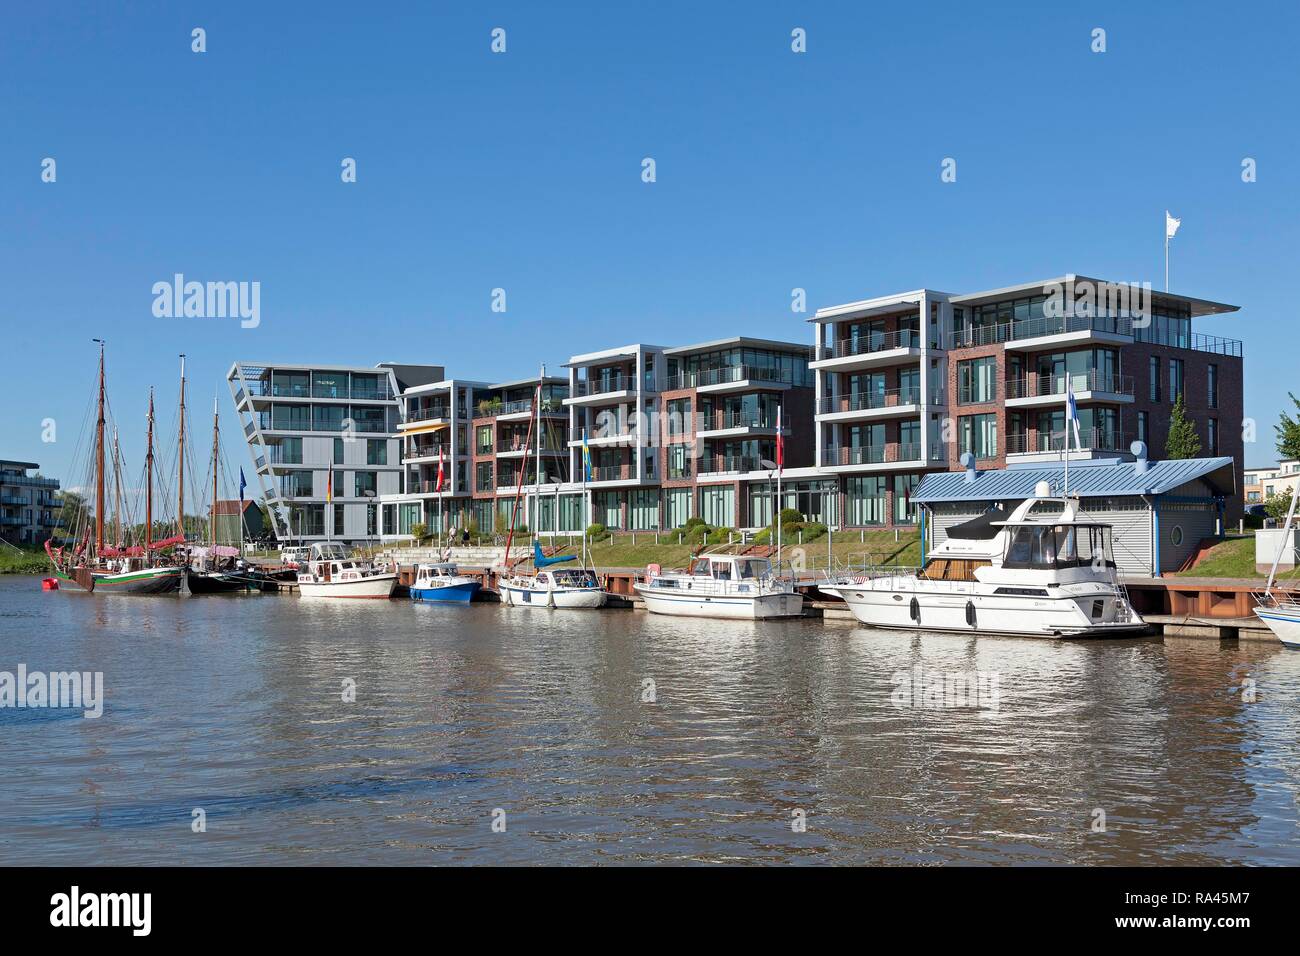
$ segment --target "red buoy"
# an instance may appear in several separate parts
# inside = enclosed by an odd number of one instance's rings
[[[51,577],[42,579],[42,589],[46,591],[55,591],[59,589],[59,582],[57,578]]]

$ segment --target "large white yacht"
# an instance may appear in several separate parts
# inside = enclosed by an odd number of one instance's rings
[[[1146,624],[1133,609],[1119,580],[1111,551],[1111,527],[1080,514],[1078,499],[1050,497],[1050,486],[1041,481],[1032,496],[1009,514],[993,510],[947,530],[947,540],[932,551],[922,569],[841,577],[819,587],[822,591],[842,598],[858,620],[873,627],[1058,637],[1131,636],[1146,630]]]
[[[660,573],[656,567],[652,567],[647,581],[633,585],[650,612],[667,615],[743,619],[759,619],[801,616],[803,607],[803,595],[796,591],[792,582],[775,576],[768,558],[714,553],[695,558],[688,571]]]

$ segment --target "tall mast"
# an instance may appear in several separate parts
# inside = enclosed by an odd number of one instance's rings
[[[214,416],[212,462],[212,508],[210,516],[209,529],[211,544],[215,549],[217,543],[216,534],[216,527],[218,484],[219,415],[218,400],[214,394]]]
[[[147,423],[146,481],[145,538],[145,556],[147,561],[152,547],[152,519],[154,454],[153,449],[154,423],[154,399],[152,386],[150,390]]]
[[[114,546],[120,549],[123,544],[122,523],[121,483],[120,450],[117,430],[115,426],[113,433],[113,454],[115,533]]]
[[[104,447],[105,411],[104,339],[95,339],[100,345],[100,356],[98,378],[98,406],[96,440],[96,525],[95,556],[99,556],[103,549],[104,539],[105,483],[105,452]]]
[[[177,533],[184,537],[184,478],[185,456],[184,448],[185,428],[185,353],[180,353],[180,392],[178,446],[178,494]]]
[[[541,487],[543,430],[541,415],[542,389],[545,376],[545,363],[540,366],[539,379],[534,410],[537,422],[537,431],[536,474],[533,514],[531,520],[533,534],[535,538],[540,532],[540,505],[542,498]]]

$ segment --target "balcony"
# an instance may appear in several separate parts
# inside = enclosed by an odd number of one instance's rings
[[[420,422],[429,422],[450,419],[451,411],[450,404],[438,403],[440,404],[422,404],[408,405],[406,412],[406,424],[410,425]]]
[[[763,470],[761,459],[755,456],[721,456],[716,455],[702,457],[697,468],[700,476],[728,473],[739,473]]]
[[[693,473],[692,461],[688,459],[679,465],[668,464],[666,476],[668,480],[687,480],[691,478]]]
[[[623,464],[609,465],[593,467],[591,481],[594,482],[635,480],[635,471],[631,462]]]
[[[920,410],[921,390],[914,386],[907,387],[850,393],[846,395],[824,396],[819,402],[818,417],[828,416],[832,420],[888,417],[894,415],[917,415]],[[940,404],[941,392],[936,391],[932,397],[933,403]]]
[[[1238,340],[1192,332],[1158,330],[1149,326],[1135,327],[1130,317],[1074,316],[1043,317],[964,329],[948,333],[946,348],[963,348],[1002,343],[1018,351],[1027,351],[1063,345],[1104,344],[1126,344],[1134,341],[1238,357],[1242,354],[1242,343]]]
[[[498,440],[496,447],[496,454],[503,456],[521,456],[525,454],[535,455],[538,450],[535,444],[526,448],[524,436],[518,436],[518,438],[507,438]],[[541,450],[542,454],[558,454],[567,452],[567,446],[550,443],[542,444]]]
[[[432,443],[413,443],[406,448],[403,457],[403,462],[411,462],[428,459],[436,460],[440,455],[449,460],[451,456],[451,448],[450,443],[430,442]]]
[[[832,349],[821,348],[816,361],[810,363],[810,368],[837,371],[851,371],[902,363],[919,356],[921,351],[921,339],[917,330],[903,329],[889,333],[867,334],[836,341]]]
[[[299,385],[272,384],[263,380],[246,381],[246,391],[248,396],[259,398],[278,398],[348,400],[365,401],[392,401],[396,397],[386,384],[377,387],[357,386]],[[237,403],[243,399],[242,388],[236,398]]]
[[[1005,381],[1007,407],[1026,407],[1058,405],[1064,403],[1068,389],[1072,386],[1077,402],[1102,402],[1126,404],[1134,402],[1134,381],[1132,376],[1122,376],[1091,370],[1086,372],[1061,375],[1031,375]]]
[[[28,500],[20,496],[0,495],[0,505],[25,506],[29,504]]]
[[[882,466],[871,470],[886,470],[903,465],[911,467],[946,461],[946,453],[943,445],[933,445],[928,456],[923,456],[923,448],[920,442],[894,443],[854,447],[830,447],[822,450],[822,467],[851,467]]]
[[[668,390],[691,388],[708,393],[733,392],[763,387],[783,389],[800,385],[792,371],[770,366],[738,365],[686,372],[669,377],[666,386]]]
[[[502,403],[486,403],[480,407],[480,416],[492,415],[499,419],[525,419],[533,415],[535,410],[535,404],[533,399],[527,399]],[[554,399],[543,399],[541,406],[541,415],[559,415],[563,413],[562,402]]]
[[[747,434],[776,433],[776,412],[768,413],[756,412],[717,412],[711,415],[700,414],[697,424],[697,434],[706,437],[739,436]],[[782,431],[789,435],[789,427],[783,427]]]
[[[1060,456],[1065,449],[1068,435],[1072,453],[1081,447],[1075,441],[1072,429],[1052,432],[1039,432],[1008,435],[1006,441],[1006,455]],[[1132,437],[1113,429],[1102,428],[1092,428],[1079,431],[1082,451],[1128,452]]]

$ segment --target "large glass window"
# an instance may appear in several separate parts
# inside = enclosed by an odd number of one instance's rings
[[[371,496],[377,494],[377,473],[373,471],[358,471],[354,473],[354,497]]]
[[[958,363],[958,404],[966,404],[992,402],[996,400],[997,361],[995,356],[963,360]]]
[[[1149,401],[1154,402],[1161,402],[1161,379],[1160,358],[1152,355],[1149,359]]]
[[[881,525],[885,523],[886,509],[886,480],[884,476],[853,476],[845,479],[845,501],[846,523],[851,526],[864,526]]]
[[[1218,365],[1211,363],[1207,369],[1207,402],[1210,409],[1218,409]]]
[[[272,428],[278,430],[299,430],[308,431],[312,428],[311,405],[297,405],[275,404],[272,410]]]
[[[711,526],[720,527],[735,527],[735,492],[734,485],[723,485],[701,486],[699,490],[700,506],[700,517]]]
[[[312,409],[312,429],[318,431],[337,431],[342,430],[346,407],[341,405],[314,405]]]
[[[1183,394],[1184,386],[1184,360],[1170,358],[1169,363],[1169,376],[1170,392],[1169,397],[1172,404]]]
[[[629,493],[629,521],[631,530],[656,530],[659,526],[659,509],[658,490],[651,488],[645,489],[632,489]]]
[[[664,490],[664,495],[666,514],[665,526],[671,528],[682,527],[690,516],[692,495],[691,489],[686,488]]]
[[[369,439],[367,442],[367,457],[366,464],[371,465],[387,465],[387,440],[381,439]]]
[[[979,415],[959,417],[958,423],[959,453],[972,452],[977,459],[989,459],[996,458],[998,454],[997,427],[997,413],[986,413]]]
[[[895,524],[914,523],[918,520],[918,509],[911,501],[911,495],[922,478],[920,474],[896,474],[893,479],[893,486],[894,500],[893,515]]]

